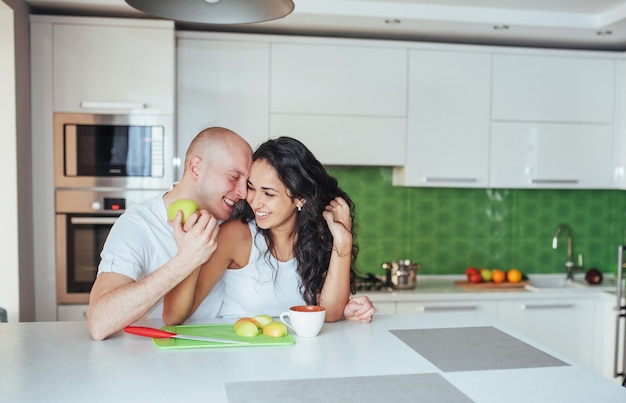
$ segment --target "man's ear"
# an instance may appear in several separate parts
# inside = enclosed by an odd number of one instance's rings
[[[190,174],[190,175],[195,182],[196,179],[197,181],[200,174],[200,170],[202,162],[202,160],[199,156],[195,156],[190,158],[188,164],[187,169]]]

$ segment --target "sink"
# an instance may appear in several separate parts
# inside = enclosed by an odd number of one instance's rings
[[[526,289],[535,292],[548,291],[552,292],[556,291],[579,292],[586,292],[613,290],[615,289],[615,280],[611,279],[605,279],[601,285],[590,285],[582,278],[576,278],[573,280],[566,280],[565,275],[558,275],[529,275],[530,284],[525,286]]]

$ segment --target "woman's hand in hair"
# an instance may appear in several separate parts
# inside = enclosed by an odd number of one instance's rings
[[[336,197],[326,206],[325,210],[322,214],[333,237],[333,247],[339,256],[350,255],[352,248],[352,235],[351,231],[352,227],[352,221],[350,213],[350,208],[347,202],[342,197]]]

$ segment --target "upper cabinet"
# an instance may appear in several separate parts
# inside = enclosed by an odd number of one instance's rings
[[[611,125],[588,125],[545,123],[511,122],[496,122],[492,125],[490,187],[503,188],[602,189],[611,188],[613,168],[612,161],[613,134]]]
[[[204,128],[215,126],[227,127],[244,137],[254,149],[269,137],[269,87],[270,45],[267,41],[255,40],[245,36],[226,36],[194,32],[186,32],[178,34],[177,45],[177,96],[178,156],[182,159],[193,137]]]
[[[70,17],[41,17],[39,21],[48,19],[52,25],[53,111],[100,113],[145,113],[174,115],[175,36],[173,23],[169,21]]]
[[[318,39],[292,42],[273,41],[271,47],[270,136],[275,137],[284,135],[298,138],[306,144],[322,163],[332,165],[403,165],[406,134],[407,50],[374,41],[327,40]]]
[[[490,170],[490,187],[531,188],[594,189],[609,188],[613,187],[613,126],[615,94],[615,60],[587,54],[586,57],[552,52],[560,55],[510,55],[496,54],[493,58],[493,93]]]
[[[488,187],[489,155],[491,55],[483,53],[413,50],[410,53],[406,165],[394,169],[394,185],[436,187]]]
[[[565,122],[611,124],[613,119],[614,85],[614,76],[615,72],[614,61],[600,58],[562,57],[539,55],[510,55],[496,54],[493,58],[493,97],[492,120],[550,122]]]
[[[614,187],[621,189],[626,189],[626,114],[619,112],[626,111],[626,61],[621,60],[616,62],[616,94],[615,109],[618,113],[615,113],[614,130],[614,144],[613,148],[614,168]]]
[[[286,43],[273,43],[271,70],[272,75],[271,94],[271,113],[298,114],[405,117],[406,113],[406,50],[387,46],[376,47],[351,43],[344,44]]]

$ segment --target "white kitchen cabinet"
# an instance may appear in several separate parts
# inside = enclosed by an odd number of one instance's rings
[[[617,303],[614,295],[606,295],[596,301],[595,316],[597,323],[594,327],[594,345],[593,343],[594,355],[593,370],[601,374],[607,378],[621,383],[622,378],[614,377],[615,369],[621,372],[624,367],[622,360],[623,353],[626,346],[626,342],[624,339],[624,323],[622,319],[618,343],[618,355],[615,350],[617,333],[617,316],[618,312],[616,308]]]
[[[57,305],[57,321],[87,321],[88,305]]]
[[[611,125],[504,122],[492,122],[490,157],[490,187],[501,188],[608,189],[613,186],[613,130]]]
[[[494,54],[493,59],[493,96],[492,119],[512,121],[599,123],[612,123],[613,116],[615,60],[600,57],[567,55],[534,55]]]
[[[396,302],[396,314],[415,313],[463,313],[469,315],[478,315],[493,320],[497,320],[498,314],[498,301],[454,300],[456,301],[424,301],[426,302],[418,301],[413,302],[409,301]]]
[[[476,187],[483,188],[488,186],[491,79],[491,54],[483,53],[411,50],[410,54],[406,162],[404,166],[394,168],[394,185],[430,187]]]
[[[382,45],[374,46],[360,41],[348,42],[336,40],[320,40],[320,43],[303,41],[296,43],[273,43],[271,53],[271,113],[310,114],[344,116],[375,116],[406,117],[407,49]]]
[[[215,126],[221,126],[235,131],[247,140],[254,149],[269,137],[269,76],[270,45],[267,40],[246,40],[245,36],[184,32],[177,35],[177,100],[178,154],[182,160],[193,137],[204,128]]]
[[[614,152],[613,156],[614,160],[614,187],[620,189],[626,189],[626,114],[622,113],[616,113],[614,123]],[[626,111],[626,61],[621,60],[616,62],[616,84],[615,111]]]
[[[594,352],[593,346],[594,334],[594,299],[584,299],[579,296],[578,298],[549,299],[542,300],[534,298],[525,300],[500,300],[498,321],[524,334],[560,354],[589,368],[593,368]]]
[[[322,40],[308,41],[301,38],[297,43],[273,41],[271,52],[270,137],[287,136],[297,138],[310,148],[321,162],[328,165],[355,165],[386,166],[403,165],[405,161],[406,119],[407,49],[388,45],[384,46],[377,42]]]
[[[376,315],[383,314],[395,314],[396,312],[396,302],[376,302],[375,304],[374,302],[375,309],[375,313]]]
[[[349,117],[325,115],[294,115],[288,114],[282,115],[272,114],[270,124],[272,137],[285,136],[293,137],[303,142],[324,165],[387,166],[401,165],[405,163],[404,151],[406,136],[406,122],[404,118],[373,117],[355,116]]]
[[[70,17],[46,17],[53,25],[53,80],[54,111],[62,112],[117,113],[142,113],[174,115],[175,62],[175,38],[173,21]]]

